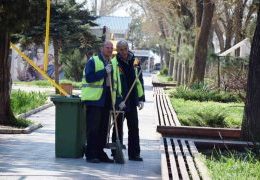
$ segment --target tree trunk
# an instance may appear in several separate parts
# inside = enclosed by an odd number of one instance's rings
[[[188,85],[189,81],[189,60],[186,60],[185,63],[185,83],[183,84]]]
[[[220,65],[220,57],[218,57],[217,60],[217,75],[218,87],[220,90],[220,80],[221,76]]]
[[[170,60],[170,56],[169,49],[168,50],[165,46],[165,64],[168,69],[169,69]]]
[[[242,23],[244,11],[243,0],[240,0],[236,1],[236,6],[234,12],[234,26],[233,24],[235,35],[235,44],[236,44],[243,40],[242,29]],[[240,56],[240,48],[239,48],[235,50],[235,56]]]
[[[174,64],[174,68],[173,77],[174,81],[178,81],[177,76],[178,78],[178,67],[180,62],[179,61],[177,58],[177,56],[179,52],[181,41],[181,33],[178,34],[176,49],[176,52]]]
[[[214,24],[214,29],[216,34],[219,41],[220,51],[223,52],[224,50],[224,45],[225,47],[224,42],[223,32],[222,32],[220,27],[217,21],[215,21]]]
[[[179,61],[178,65],[178,69],[177,73],[178,71],[177,76],[177,84],[178,86],[181,85],[181,81],[182,69],[182,62]]]
[[[224,50],[226,50],[230,48],[231,47],[231,43],[233,36],[233,13],[231,13],[229,8],[227,4],[228,3],[224,3],[224,13],[226,21],[224,28],[225,28],[225,38],[226,36],[225,42],[225,46]]]
[[[160,51],[160,56],[161,64],[161,68],[163,68],[165,64],[164,59],[164,53],[165,53],[163,48],[164,47],[160,45],[159,47]]]
[[[260,12],[260,8],[259,6],[258,11],[257,24],[251,48],[251,50],[249,62],[249,69],[247,87],[247,94],[243,120],[242,127],[242,136],[244,140],[256,141],[260,142],[260,118],[259,120],[260,114],[260,61]]]
[[[58,39],[54,37],[53,40],[54,53],[54,57],[55,73],[55,81],[58,85],[59,83],[59,46]],[[60,93],[59,92],[59,91],[56,87],[56,94]]]
[[[174,66],[173,77],[174,81],[176,81],[177,83],[178,71],[178,66],[179,62],[175,57]]]
[[[185,74],[185,62],[186,61],[182,62],[182,73],[181,84],[184,85],[185,83],[185,77],[186,79]]]
[[[194,64],[192,82],[190,83],[196,83],[203,82],[204,80],[205,71],[207,55],[208,43],[208,41],[212,19],[214,11],[214,2],[211,0],[204,0],[203,3],[203,13],[201,26],[200,30],[198,34],[197,42],[195,44],[195,53]]]
[[[172,76],[173,75],[173,71],[174,59],[173,57],[170,57],[169,67],[168,76]]]
[[[11,84],[11,76],[10,72],[11,66],[11,61],[9,57],[10,37],[8,33],[4,32],[0,32],[0,124],[5,125],[10,125],[15,118],[12,111],[10,102]]]

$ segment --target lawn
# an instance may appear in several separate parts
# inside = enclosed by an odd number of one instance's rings
[[[44,87],[52,87],[52,85],[46,80],[36,80],[34,81],[25,82],[23,81],[15,81],[14,84],[21,85],[33,86]],[[71,83],[74,89],[80,89],[82,85],[82,82],[77,82],[69,80],[63,79],[65,80],[61,80],[60,83]]]
[[[204,160],[209,170],[209,172],[214,180],[229,180],[233,179],[237,180],[252,179],[260,179],[260,159],[250,151],[248,152],[240,153],[242,152],[230,152],[222,154],[218,152],[215,151],[213,154],[204,156],[205,158]]]
[[[200,126],[223,127],[228,127],[237,128],[241,126],[242,118],[243,114],[244,104],[242,103],[222,103],[210,101],[206,102],[192,101],[188,100],[171,98],[171,102],[177,114],[180,121],[183,125],[192,126]]]

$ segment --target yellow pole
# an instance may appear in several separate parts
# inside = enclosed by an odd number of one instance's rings
[[[50,0],[47,0],[47,5],[46,20],[46,30],[45,43],[45,47],[44,62],[44,72],[46,72],[48,67],[48,59],[49,43],[49,37],[50,21]]]
[[[68,97],[70,95],[62,88],[52,79],[42,70],[33,62],[35,61],[33,61],[22,52],[13,44],[11,42],[11,48],[13,49],[24,59],[32,66],[46,79],[55,87],[64,95]]]

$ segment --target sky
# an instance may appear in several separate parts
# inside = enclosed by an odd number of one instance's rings
[[[124,5],[124,6],[119,8],[118,10],[111,14],[111,16],[125,16],[123,17],[127,16],[131,16],[130,15],[127,11],[127,8],[130,6],[128,5]],[[90,9],[88,10],[92,9],[93,5],[95,1],[96,0],[87,0],[87,9]],[[75,1],[80,3],[84,1],[85,0],[77,0]],[[98,7],[101,1],[99,0],[98,1]]]

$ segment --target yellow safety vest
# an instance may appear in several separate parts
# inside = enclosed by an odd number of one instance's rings
[[[136,85],[138,98],[141,98],[144,94],[144,90],[141,83],[139,79],[139,76],[136,83]],[[135,72],[136,78],[138,75],[138,70],[139,69],[135,68]],[[116,61],[117,65],[118,63],[116,56],[112,59],[112,61]],[[120,85],[121,87],[121,82]],[[119,71],[119,68],[118,69]]]
[[[87,82],[85,78],[85,70],[84,68],[82,82],[81,96],[81,100],[84,101],[96,101],[100,100],[101,97],[103,92],[104,86],[104,78],[98,81],[90,83]],[[117,61],[113,60],[112,59],[112,64],[113,72],[112,76],[113,80],[112,79],[113,84],[112,85],[113,91],[112,96],[113,100],[113,104],[115,104],[116,99],[117,95],[119,97],[121,97],[121,91],[122,91],[121,87],[121,83],[119,74],[119,70]],[[93,56],[93,58],[95,65],[95,72],[97,72],[104,69],[104,63],[100,60],[98,56]]]
[[[144,89],[143,88],[140,80],[138,76],[137,78],[138,74],[138,70],[139,69],[135,68],[135,72],[137,79],[138,77],[136,84],[137,89],[137,93],[139,98],[143,96],[144,94]]]

